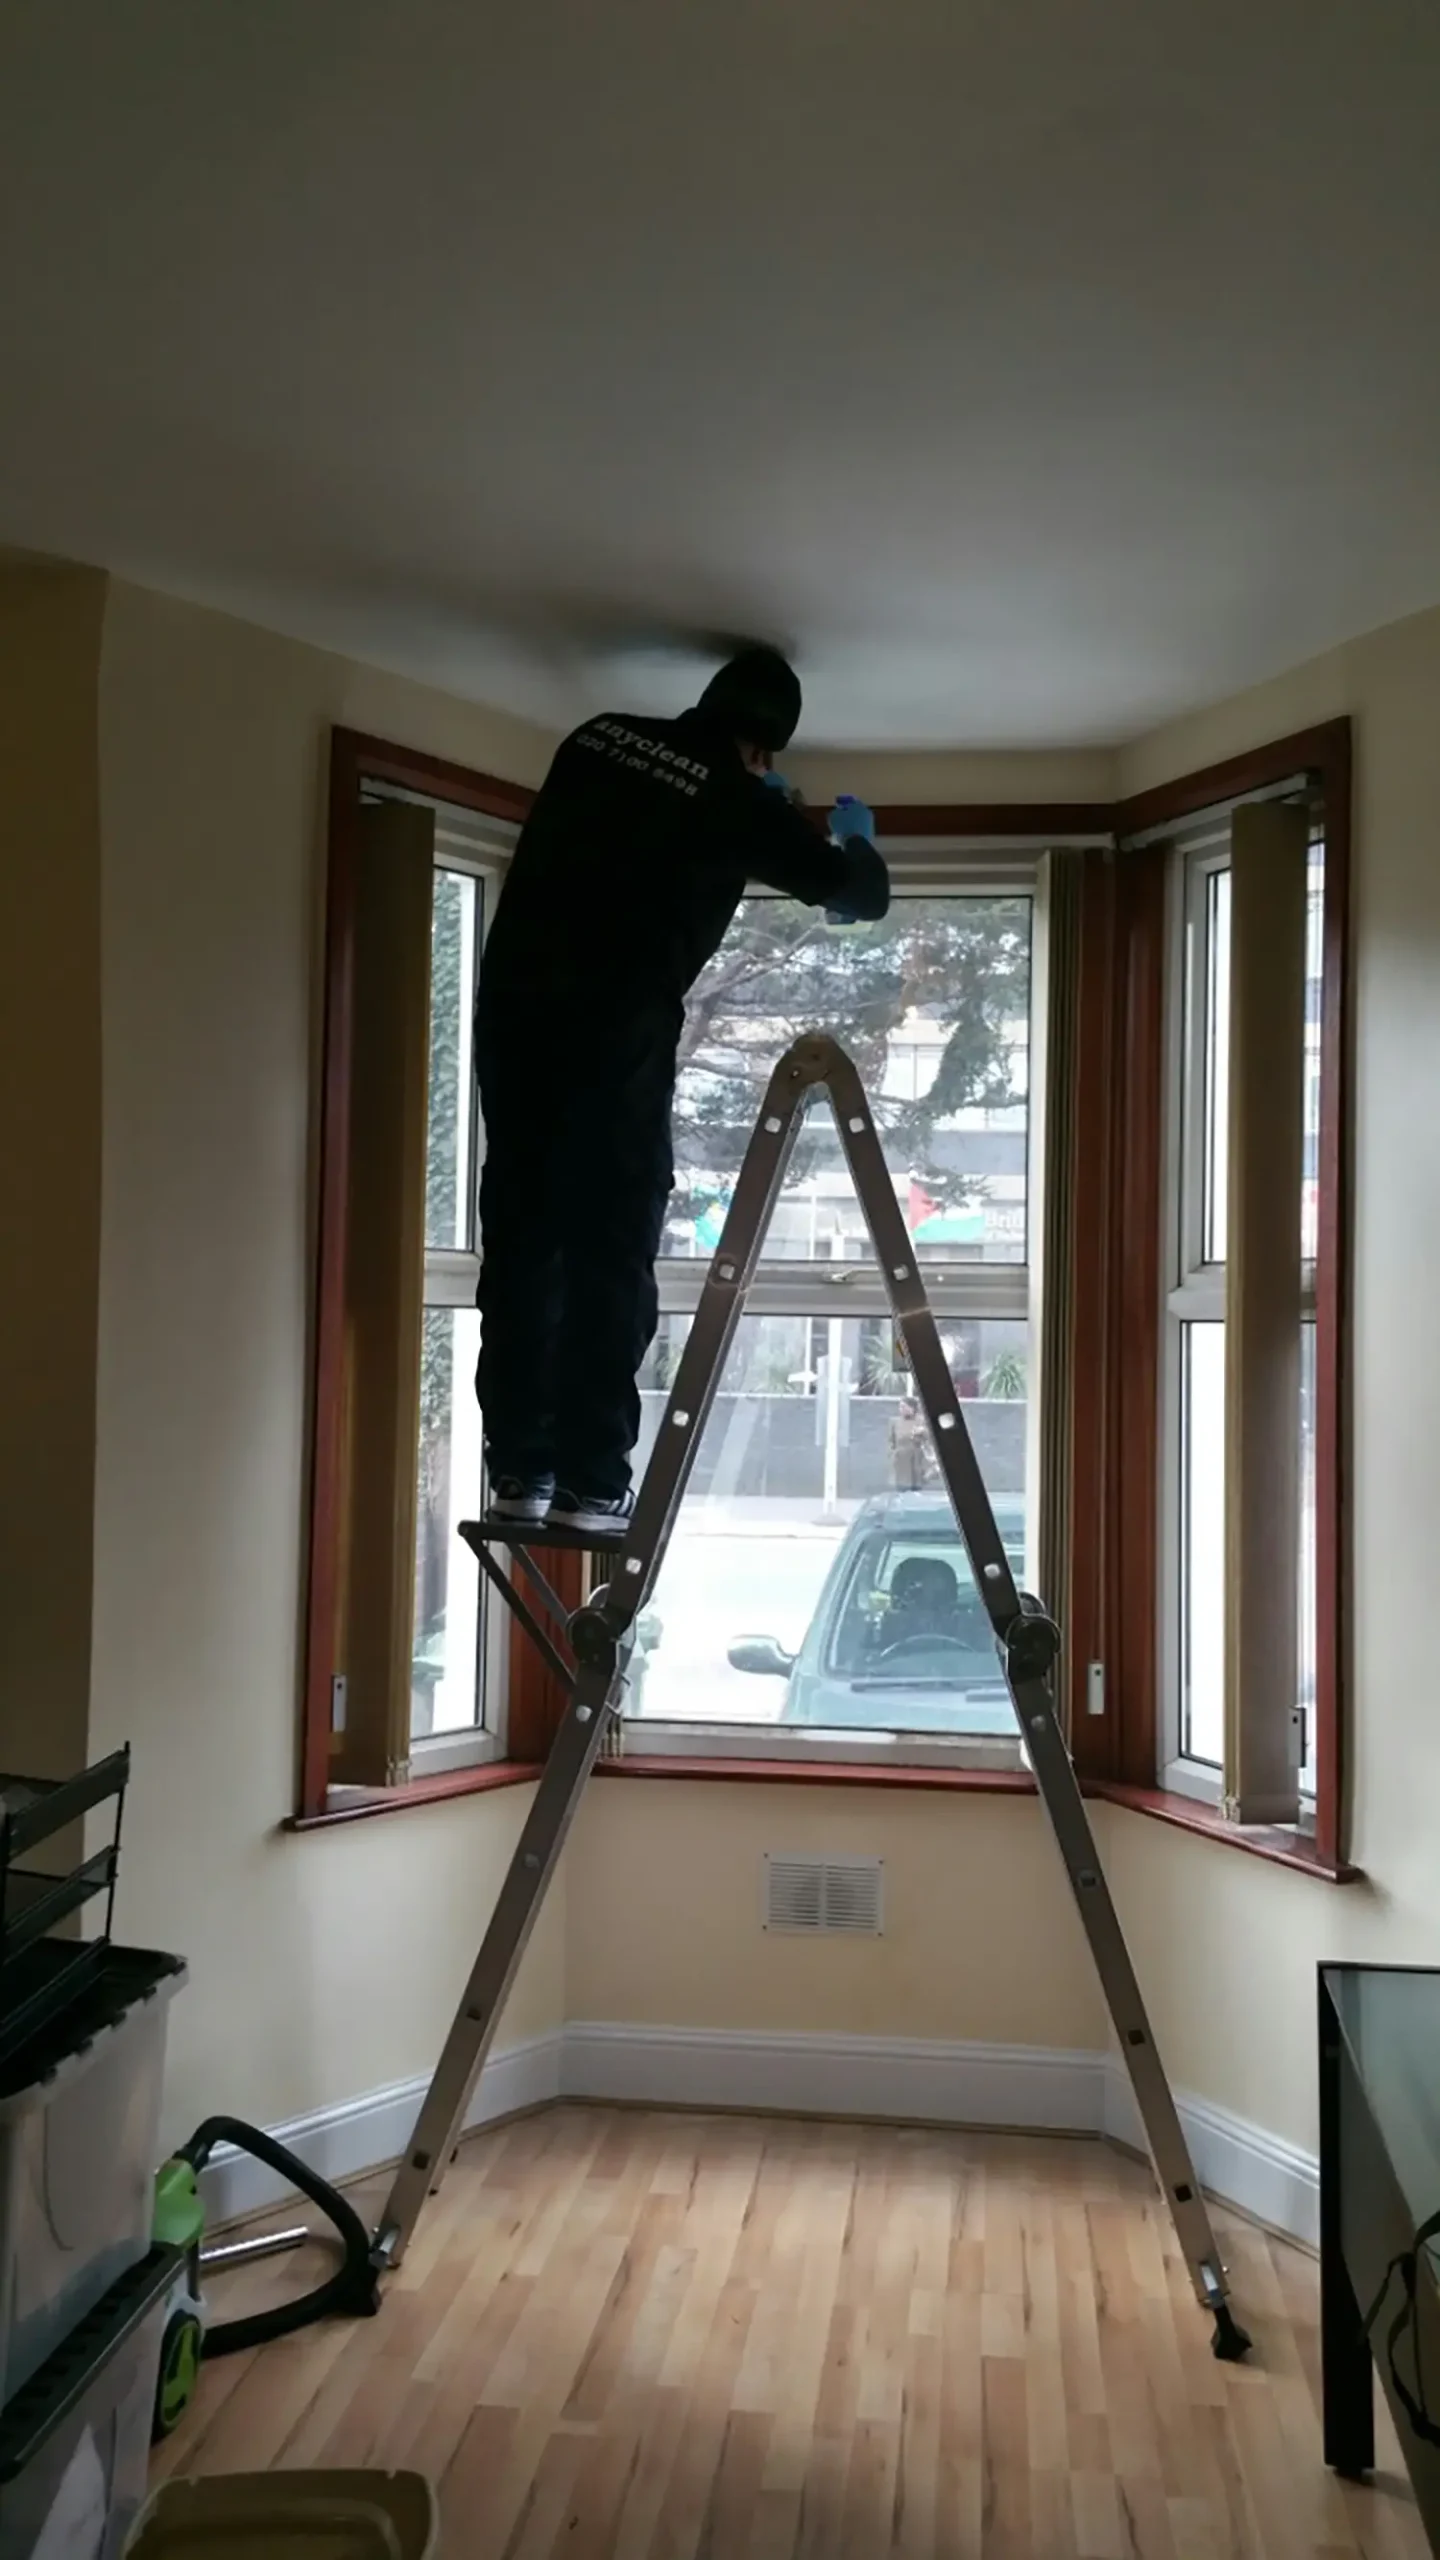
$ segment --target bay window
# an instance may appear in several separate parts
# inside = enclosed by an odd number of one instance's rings
[[[1059,1702],[1085,1788],[1331,1876],[1343,1876],[1345,1109],[1349,730],[1343,720],[1115,806],[882,811],[895,898],[883,923],[844,929],[765,894],[749,899],[688,1005],[674,1115],[676,1177],[658,1264],[660,1323],[640,1381],[644,1467],[773,1064],[800,1033],[823,1026],[855,1057],[1007,1551],[1063,1627]],[[309,1626],[299,1819],[321,1821],[534,1775],[564,1710],[561,1684],[486,1593],[457,1523],[484,1508],[475,1375],[479,1122],[470,1038],[478,959],[528,792],[343,730],[333,737],[326,937]],[[803,1123],[633,1655],[624,1713],[602,1772],[866,1773],[933,1785],[1026,1783],[1009,1700],[825,1097]],[[585,1597],[587,1559],[552,1551],[546,1567],[565,1607]]]

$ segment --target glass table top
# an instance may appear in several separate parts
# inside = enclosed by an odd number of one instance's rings
[[[1418,2224],[1440,2209],[1440,1971],[1387,1969],[1358,1966],[1324,1966],[1322,1972],[1350,2056],[1413,2219]]]

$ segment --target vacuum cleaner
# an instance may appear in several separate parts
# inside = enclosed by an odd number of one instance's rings
[[[152,2432],[156,2442],[171,2434],[191,2405],[203,2360],[247,2350],[302,2329],[321,2318],[373,2316],[379,2307],[379,2284],[368,2231],[347,2199],[270,2134],[236,2119],[220,2116],[208,2119],[156,2174],[154,2240],[186,2252],[168,2301],[157,2380]],[[339,2263],[310,2291],[244,2317],[218,2322],[210,2319],[204,2287],[207,2272],[297,2248],[314,2236],[306,2225],[205,2248],[200,2177],[216,2148],[223,2144],[252,2157],[296,2189],[331,2223],[339,2246]]]

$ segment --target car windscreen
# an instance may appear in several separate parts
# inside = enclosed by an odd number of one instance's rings
[[[929,1536],[877,1531],[859,1546],[834,1619],[825,1668],[851,1680],[912,1685],[918,1682],[997,1681],[1001,1678],[991,1626],[958,1534],[941,1530]],[[1005,1548],[1017,1573],[1021,1570],[1023,1547],[1019,1539]]]

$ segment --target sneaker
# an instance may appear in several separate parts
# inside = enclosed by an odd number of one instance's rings
[[[631,1523],[636,1499],[631,1490],[615,1497],[580,1497],[566,1487],[556,1490],[548,1511],[548,1525],[588,1533],[614,1540],[622,1539]]]
[[[488,1508],[489,1516],[497,1519],[539,1526],[546,1518],[556,1495],[553,1477],[525,1478],[506,1475],[493,1480]]]

